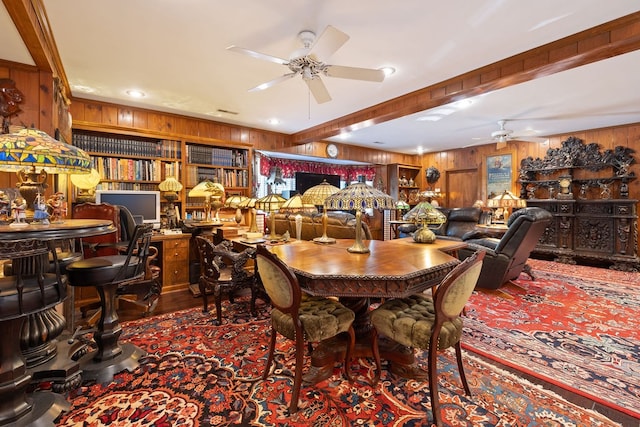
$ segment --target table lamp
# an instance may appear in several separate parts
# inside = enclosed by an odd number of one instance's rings
[[[251,198],[247,198],[238,204],[239,209],[250,209],[250,216],[249,233],[258,233],[257,227],[256,214],[256,205],[257,199],[253,197],[249,197]]]
[[[503,193],[495,197],[488,199],[487,207],[492,208],[504,208],[504,221],[506,225],[509,216],[514,208],[522,208],[526,207],[526,199],[521,199],[506,189]]]
[[[270,234],[268,238],[274,240],[279,237],[275,232],[275,214],[286,201],[283,197],[277,194],[271,194],[256,200],[256,208],[257,208],[270,213],[271,221],[270,230]]]
[[[242,221],[243,216],[241,210],[240,205],[244,200],[249,199],[243,195],[233,195],[225,199],[224,206],[236,209],[234,218],[237,225],[239,225]]]
[[[420,227],[414,232],[414,241],[421,243],[433,243],[436,239],[435,233],[433,232],[432,227],[436,229],[438,228],[447,221],[447,217],[439,210],[435,208],[432,204],[426,201],[423,201],[410,210],[404,217],[413,222]]]
[[[163,181],[158,185],[159,190],[163,193],[163,197],[169,202],[174,203],[179,197],[177,193],[183,189],[183,185],[173,176],[169,176]]]
[[[337,210],[356,211],[356,231],[354,244],[346,250],[352,253],[370,253],[369,248],[364,245],[362,241],[362,226],[361,221],[362,212],[366,209],[373,209],[392,210],[396,208],[394,200],[388,195],[370,186],[363,182],[356,182],[341,190],[327,197],[324,204],[324,209]]]
[[[219,183],[206,180],[201,182],[189,191],[188,196],[191,197],[205,197],[205,222],[219,224],[220,222],[218,214],[218,210],[223,204],[221,200],[225,197],[225,188]],[[215,209],[215,216],[212,218],[211,212],[212,208]]]
[[[100,176],[98,171],[94,168],[92,168],[89,174],[73,174],[69,176],[72,183],[78,190],[75,201],[79,203],[90,202],[95,202],[95,189],[100,181]]]
[[[336,240],[327,236],[327,227],[328,217],[324,206],[325,200],[331,195],[341,190],[338,187],[334,186],[323,180],[323,182],[315,186],[311,187],[303,193],[302,198],[303,203],[312,204],[321,208],[323,212],[322,221],[323,229],[323,233],[322,237],[313,238],[313,241],[319,243],[335,243]]]
[[[16,171],[18,178],[18,186],[20,194],[26,201],[26,219],[32,219],[34,214],[34,202],[38,194],[44,194],[44,190],[47,186],[46,182],[48,174],[75,173],[79,174],[90,173],[90,157],[82,150],[74,146],[58,141],[42,131],[32,128],[24,128],[14,133],[0,134],[0,171]]]

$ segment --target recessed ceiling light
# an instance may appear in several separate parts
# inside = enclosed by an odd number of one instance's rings
[[[382,70],[384,73],[385,77],[387,77],[395,73],[395,68],[391,67],[384,67],[379,70]]]
[[[338,137],[343,140],[350,138],[351,134],[348,132],[343,132],[339,134]]]
[[[272,118],[268,120],[268,123],[272,125],[276,125],[280,123],[279,119],[275,118]]]
[[[424,150],[422,146],[418,146],[417,149],[417,153],[419,154],[423,154]]]
[[[442,119],[442,116],[438,115],[424,115],[426,116],[421,116],[416,119],[416,121],[431,121],[433,122],[438,121]]]
[[[128,95],[134,98],[140,98],[145,97],[145,93],[139,90],[132,89],[126,91],[127,95]]]

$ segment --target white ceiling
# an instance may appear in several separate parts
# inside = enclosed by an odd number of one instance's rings
[[[545,0],[527,1],[505,0],[405,0],[396,3],[385,0],[237,0],[230,2],[203,0],[43,0],[72,91],[75,97],[109,101],[292,134],[408,93],[577,32],[640,10],[638,0]],[[629,90],[640,87],[640,50],[477,97],[469,108],[451,113],[436,122],[415,120],[419,114],[362,129],[341,142],[400,152],[435,151],[477,143],[473,137],[487,137],[498,128],[497,120],[508,119],[507,126],[518,134],[545,136],[601,127],[640,122],[640,90]],[[232,44],[284,59],[301,46],[296,36],[302,30],[313,30],[319,35],[328,24],[345,32],[351,37],[331,58],[320,58],[331,64],[367,68],[394,67],[398,71],[381,83],[322,77],[333,101],[317,105],[299,76],[263,91],[250,93],[246,90],[290,71],[285,66],[225,50]],[[0,58],[26,63],[24,46],[20,46],[5,10],[1,6],[0,23],[3,33]],[[127,89],[141,89],[147,96],[135,102],[126,96]],[[268,124],[270,118],[279,118],[280,125]],[[237,115],[217,111],[233,111]]]

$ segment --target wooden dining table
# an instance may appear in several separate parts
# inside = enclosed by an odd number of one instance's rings
[[[338,239],[335,244],[320,244],[310,241],[295,241],[271,246],[270,250],[274,253],[294,271],[304,292],[312,295],[338,297],[343,304],[355,312],[356,347],[354,357],[367,357],[372,355],[370,338],[372,329],[369,313],[372,299],[376,302],[385,298],[403,297],[422,292],[439,284],[442,280],[460,261],[452,255],[465,243],[455,241],[439,240],[432,244],[415,243],[410,237],[385,241],[373,240],[365,241],[371,252],[363,254],[351,253],[346,250],[354,243],[349,239]],[[318,383],[332,375],[334,364],[344,358],[346,343],[339,337],[320,343],[313,351],[311,357],[311,368],[304,378],[307,383]],[[426,379],[426,373],[416,365],[412,349],[382,338],[380,342],[380,356],[390,362],[390,370],[396,374],[409,378]]]

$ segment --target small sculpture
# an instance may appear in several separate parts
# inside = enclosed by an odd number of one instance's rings
[[[600,184],[601,194],[600,192],[601,199],[610,199],[611,197],[611,190],[609,184],[604,182],[600,182]]]
[[[11,202],[8,196],[6,195],[4,191],[0,191],[0,221],[6,221],[9,219],[11,212]]]
[[[10,226],[17,227],[27,226],[26,219],[26,212],[27,204],[25,199],[21,197],[16,197],[11,205],[14,221]]]
[[[38,193],[34,201],[34,221],[40,223],[44,225],[49,225],[49,218],[50,214],[47,210],[47,205],[44,200],[44,199],[40,193]]]
[[[67,204],[65,200],[64,194],[61,192],[57,192],[47,200],[47,204],[51,212],[50,218],[52,223],[57,223],[62,222],[67,213]]]

